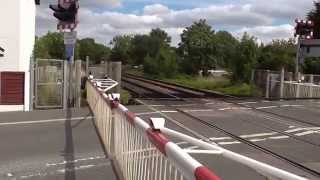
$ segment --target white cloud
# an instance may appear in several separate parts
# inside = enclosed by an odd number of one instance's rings
[[[144,14],[147,15],[157,15],[166,14],[170,13],[170,11],[168,7],[161,4],[154,4],[152,5],[148,5],[144,7]]]
[[[238,37],[240,37],[242,36],[244,32],[246,32],[253,36],[258,37],[259,40],[266,43],[270,42],[273,39],[288,39],[292,37],[293,37],[294,29],[295,28],[291,25],[287,24],[283,25],[275,26],[259,26],[251,28],[243,28],[233,33],[234,34]]]
[[[312,6],[312,0],[301,0],[297,1],[289,0],[271,0],[267,1],[261,0],[241,0],[236,3],[221,4],[215,5],[210,5],[206,7],[180,10],[174,10],[162,4],[154,4],[148,5],[143,8],[143,13],[139,15],[132,13],[122,13],[113,11],[103,8],[97,9],[98,7],[109,6],[117,7],[121,5],[120,0],[94,0],[90,1],[81,1],[80,20],[78,31],[81,38],[86,37],[90,37],[95,38],[98,42],[107,43],[111,40],[113,36],[123,34],[135,34],[148,33],[153,28],[160,27],[167,31],[172,37],[174,46],[180,41],[180,34],[185,27],[200,19],[204,19],[216,29],[231,30],[234,34],[239,35],[246,31],[251,34],[256,36],[264,42],[268,42],[275,38],[287,38],[292,36],[292,26],[290,24],[296,16],[303,16]],[[48,9],[43,7],[38,10],[37,17],[37,25],[38,35],[42,35],[49,30],[54,31],[56,28],[56,22],[51,14],[53,13]]]

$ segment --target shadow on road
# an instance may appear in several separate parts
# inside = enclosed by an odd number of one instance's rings
[[[68,108],[67,111],[65,125],[65,143],[64,156],[63,154],[66,163],[65,166],[65,180],[75,180],[75,164],[74,160],[75,160],[74,154],[74,150],[73,133],[71,121],[72,117],[72,113],[71,108]]]

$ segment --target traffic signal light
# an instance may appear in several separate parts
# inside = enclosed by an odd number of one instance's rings
[[[75,22],[77,14],[78,9],[76,3],[77,2],[72,2],[68,8],[63,8],[60,4],[56,5],[52,5],[48,6],[54,11],[54,16],[59,20],[64,22],[68,22],[72,23]]]
[[[295,36],[295,37],[298,36],[302,38],[303,39],[311,39],[313,38],[313,34],[314,24],[312,21],[308,21],[300,20],[296,19]]]
[[[58,27],[58,29],[62,30],[65,29],[71,29],[71,30],[75,29],[76,26],[78,22],[77,18],[78,14],[79,4],[78,0],[66,0],[62,1],[60,0],[58,4],[56,5],[52,5],[52,4],[48,7],[54,11],[53,15],[59,20]]]

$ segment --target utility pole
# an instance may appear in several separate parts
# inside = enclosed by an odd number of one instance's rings
[[[75,30],[79,22],[78,19],[79,0],[58,0],[58,4],[48,6],[55,12],[53,14],[55,18],[57,18],[59,22],[58,23],[57,28],[59,31],[64,33],[64,41],[66,48],[66,57],[68,64],[64,67],[68,69],[64,71],[65,80],[64,84],[65,84],[64,88],[68,88],[64,90],[65,95],[64,96],[64,110],[68,107],[74,107],[74,89],[75,91],[74,84],[74,80],[73,82],[74,76],[74,55],[77,36],[77,32]]]

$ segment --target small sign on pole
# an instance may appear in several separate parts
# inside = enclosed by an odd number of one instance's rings
[[[72,59],[74,55],[74,51],[76,43],[77,37],[77,32],[75,31],[71,31],[73,32],[65,32],[64,35],[64,41],[66,53],[66,58],[67,56],[68,61],[71,61],[71,57]]]
[[[64,32],[64,44],[67,45],[75,45],[76,43],[77,37],[77,33],[76,31],[72,31],[70,32]]]

